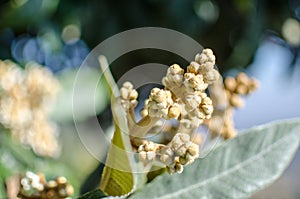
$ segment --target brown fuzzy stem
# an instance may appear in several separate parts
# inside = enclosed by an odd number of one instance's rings
[[[134,112],[134,107],[130,107],[129,110],[125,111],[127,112],[127,118],[128,128],[131,129],[136,125],[136,122]]]
[[[147,133],[155,124],[161,118],[155,118],[147,116],[143,118],[136,124],[131,128],[130,129],[130,133],[132,137],[143,138]]]

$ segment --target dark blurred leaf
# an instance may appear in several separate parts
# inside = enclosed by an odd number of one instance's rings
[[[80,189],[80,193],[83,194],[84,194],[90,191],[91,190],[95,189],[99,187],[99,183],[100,183],[103,170],[103,169],[105,165],[101,162],[100,162],[96,169],[90,174],[81,186]]]

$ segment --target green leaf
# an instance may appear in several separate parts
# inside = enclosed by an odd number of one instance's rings
[[[106,161],[106,165],[104,168],[102,178],[100,185],[101,190],[103,190],[106,194],[114,196],[121,196],[125,195],[129,193],[133,190],[134,184],[134,180],[131,168],[130,161],[128,157],[127,151],[125,149],[125,145],[122,139],[122,133],[116,125],[116,130],[115,130],[111,145]]]
[[[204,159],[199,159],[191,165],[186,167],[182,174],[171,175],[163,175],[156,178],[141,191],[134,194],[129,198],[159,198],[163,199],[172,198],[211,198],[215,199],[222,198],[248,198],[255,192],[262,189],[271,183],[279,177],[291,161],[299,145],[300,129],[300,120],[292,120],[288,121],[275,122],[264,126],[255,127],[241,134],[237,137],[222,144],[210,153]]]
[[[5,187],[5,183],[3,179],[2,179],[0,175],[0,198],[7,198]]]
[[[107,157],[100,184],[100,189],[108,195],[115,196],[123,196],[127,195],[133,191],[134,187],[134,178],[132,167],[133,169],[134,160],[128,132],[128,128],[126,119],[126,115],[121,105],[117,100],[117,98],[119,95],[116,85],[112,76],[109,70],[107,61],[106,61],[105,57],[101,56],[99,58],[100,65],[102,68],[105,80],[108,84],[112,99],[112,104],[111,104],[114,120],[115,126],[115,130]]]

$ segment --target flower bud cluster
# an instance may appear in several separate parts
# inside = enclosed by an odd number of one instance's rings
[[[166,88],[170,90],[171,92],[176,94],[181,93],[181,88],[183,84],[183,80],[184,70],[177,64],[173,64],[168,68],[166,76],[162,79],[162,82],[165,87]]]
[[[199,146],[191,141],[189,135],[184,133],[176,133],[172,140],[166,145],[161,144],[157,144],[150,141],[146,141],[138,147],[139,159],[145,164],[151,163],[156,160],[162,163],[166,166],[167,170],[170,174],[176,173],[180,173],[183,171],[183,167],[193,162],[197,158],[199,157]]]
[[[149,98],[145,101],[144,108],[141,112],[142,119],[131,129],[133,131],[131,134],[133,138],[131,140],[133,144],[137,149],[140,160],[146,164],[154,161],[158,161],[164,164],[170,173],[181,173],[184,166],[193,162],[199,155],[199,146],[190,140],[190,136],[198,126],[202,124],[204,120],[210,119],[214,110],[212,101],[206,93],[207,87],[219,78],[219,72],[214,68],[215,64],[215,57],[210,49],[204,49],[201,53],[196,55],[195,60],[190,63],[186,72],[177,64],[173,64],[168,68],[166,76],[161,79],[165,89],[153,88],[150,93]],[[170,143],[158,144],[144,140],[141,144],[141,138],[148,132],[155,128],[148,127],[149,124],[153,125],[161,119],[167,120],[176,119],[180,122],[177,132],[168,139]],[[121,89],[121,102],[124,108],[128,108],[124,101],[127,103],[132,104],[129,99],[136,100],[131,94],[133,91],[132,85],[126,82]],[[135,91],[133,96],[136,96]]]
[[[177,118],[180,114],[180,105],[172,100],[172,93],[168,90],[161,89],[157,88],[153,88],[151,91],[149,98],[146,102],[144,110],[145,109],[146,109],[149,116],[149,117],[158,118],[168,119],[173,118]]]
[[[168,172],[172,174],[175,173],[181,173],[183,170],[183,166],[187,165],[193,162],[194,162],[195,159],[199,157],[199,146],[191,141],[189,135],[187,134],[181,133],[177,133],[173,138],[169,144],[164,147],[161,148],[158,153],[160,154],[160,161],[166,165]]]
[[[198,73],[203,75],[204,82],[208,84],[211,84],[218,79],[220,75],[218,71],[214,69],[215,65],[215,61],[216,59],[211,49],[204,49],[201,53],[196,55],[195,58],[196,63],[190,64],[187,69],[189,71],[187,72],[192,71],[197,74],[199,74]],[[198,65],[196,64],[197,62],[198,64]]]
[[[195,61],[192,61],[187,68],[187,73],[184,73],[184,70],[177,64],[170,66],[165,77],[161,80],[164,86],[178,97],[182,97],[186,93],[197,91],[203,91],[207,88],[209,84],[211,84],[219,78],[219,72],[215,68],[215,57],[211,49],[204,49],[200,54],[195,55]]]
[[[22,199],[32,199],[36,198],[45,199],[63,199],[70,198],[73,194],[74,190],[72,186],[70,185],[65,177],[58,177],[54,180],[51,180],[47,182],[43,174],[36,174],[32,172],[28,171],[25,176],[21,178],[20,183],[20,190],[18,194],[18,197]]]
[[[29,63],[26,67],[25,71],[11,61],[0,61],[0,123],[6,128],[10,129],[14,137],[21,141],[24,145],[29,145],[37,154],[50,157],[57,156],[59,152],[59,145],[56,138],[57,136],[57,128],[48,120],[47,116],[52,106],[59,89],[59,84],[52,74],[49,70],[35,63]]]
[[[249,78],[245,73],[241,72],[235,78],[231,77],[227,77],[224,82],[224,84],[226,92],[227,97],[229,102],[232,107],[236,107],[239,108],[243,106],[243,101],[241,97],[241,95],[246,95],[250,94],[258,88],[258,81],[252,78]]]
[[[130,82],[126,81],[128,82],[124,82],[120,90],[121,98],[121,103],[124,109],[127,110],[131,108],[132,107],[134,108],[137,104],[138,93],[134,88],[133,90],[133,86]]]
[[[213,111],[212,100],[208,97],[206,93],[196,92],[197,93],[189,94],[187,95],[184,100],[185,100],[185,109],[190,117],[193,118],[195,117],[201,120],[201,121],[205,119],[210,119],[211,116]]]
[[[148,115],[151,117],[160,117],[165,119],[174,118],[180,118],[180,123],[185,124],[183,125],[192,129],[200,125],[204,119],[209,119],[213,111],[212,101],[205,92],[209,84],[211,84],[220,77],[217,70],[214,69],[215,61],[215,57],[210,49],[204,49],[201,54],[197,54],[194,61],[192,61],[188,67],[186,74],[184,71],[177,63],[168,68],[166,76],[162,80],[163,85],[165,86],[165,90],[154,88],[151,92],[149,99],[146,101],[145,108],[142,112],[142,116]],[[156,99],[153,99],[154,95],[157,95]]]
[[[156,156],[156,150],[158,147],[158,145],[150,141],[144,141],[146,142],[141,145],[140,145],[138,149],[139,157],[140,160],[145,163],[152,162],[155,160]]]

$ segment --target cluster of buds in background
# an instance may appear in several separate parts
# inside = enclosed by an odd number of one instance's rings
[[[37,198],[42,199],[65,199],[69,198],[73,195],[74,191],[73,187],[69,184],[66,178],[61,176],[53,180],[46,181],[44,175],[40,173],[38,174],[33,173],[28,171],[25,176],[22,177],[20,181],[20,189],[18,195],[19,198],[24,199],[33,199]]]
[[[59,89],[59,82],[55,79],[50,71],[46,68],[34,63],[28,63],[24,70],[11,61],[0,61],[0,124],[12,133],[13,137],[17,139],[22,143],[29,146],[39,155],[53,157],[59,155],[60,148],[57,139],[58,134],[56,125],[48,119],[48,115]]]
[[[249,78],[245,73],[241,72],[235,77],[226,77],[223,85],[223,81],[216,82],[211,89],[211,94],[214,100],[214,107],[217,107],[214,112],[211,119],[206,121],[207,126],[213,138],[214,137],[220,136],[226,140],[234,137],[237,135],[237,131],[234,126],[233,117],[233,113],[234,109],[244,107],[244,102],[242,97],[250,94],[258,88],[259,84],[257,80],[253,78]]]

